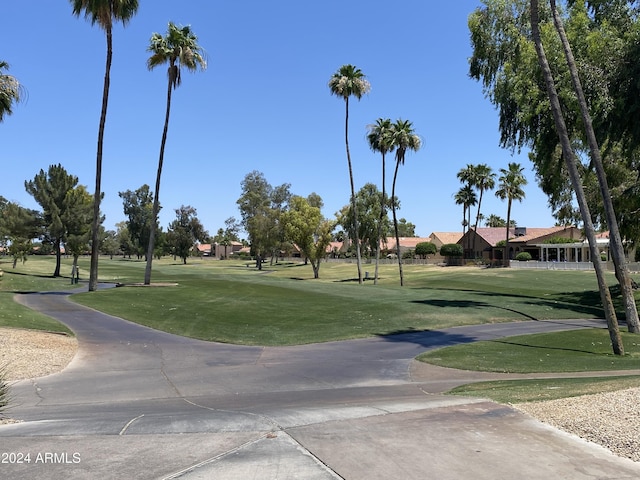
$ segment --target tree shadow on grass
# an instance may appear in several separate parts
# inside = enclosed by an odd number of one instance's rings
[[[600,353],[582,349],[571,348],[554,346],[548,346],[532,345],[523,343],[504,340],[489,340],[489,342],[520,347],[535,349],[547,350],[558,351],[564,351],[582,353],[598,356],[602,356],[602,354]]]
[[[589,291],[585,292],[565,293],[555,294],[546,298],[532,297],[524,295],[495,293],[483,291],[471,290],[459,290],[462,295],[465,293],[480,297],[492,297],[496,296],[504,298],[511,298],[528,301],[532,304],[557,310],[563,310],[575,312],[579,315],[586,315],[597,318],[602,318],[604,314],[600,304],[598,292]],[[456,308],[490,308],[499,309],[515,313],[528,319],[539,321],[540,319],[522,311],[507,307],[498,305],[492,302],[472,300],[452,300],[429,299],[425,300],[415,300],[411,302],[445,308],[445,307]],[[454,291],[458,290],[449,290],[439,289],[450,294]]]

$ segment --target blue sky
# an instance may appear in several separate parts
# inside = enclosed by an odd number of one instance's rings
[[[324,200],[324,215],[330,217],[348,202],[350,192],[344,140],[344,101],[330,95],[326,82],[342,64],[352,63],[363,71],[372,85],[371,92],[359,101],[350,101],[350,142],[356,190],[369,181],[380,185],[381,161],[366,143],[366,127],[380,117],[409,119],[424,142],[418,153],[408,153],[395,187],[401,202],[400,215],[416,225],[416,235],[426,236],[435,231],[461,231],[462,210],[452,198],[461,186],[455,174],[467,164],[487,163],[497,172],[513,160],[522,164],[529,182],[524,202],[514,204],[512,216],[520,226],[546,227],[554,224],[545,196],[538,187],[527,155],[500,149],[497,111],[484,97],[480,85],[468,77],[468,58],[471,52],[466,18],[481,2],[469,0],[446,2],[406,0],[396,6],[381,0],[302,2],[298,0],[223,2],[208,0],[140,0],[139,12],[124,29],[119,23],[114,30],[114,52],[104,149],[102,209],[107,230],[125,218],[118,192],[154,184],[165,109],[166,69],[146,70],[147,46],[152,32],[165,33],[168,21],[191,26],[207,54],[208,70],[192,74],[184,72],[182,85],[174,92],[160,196],[160,224],[165,228],[181,205],[193,205],[206,229],[213,235],[229,216],[240,218],[236,203],[245,174],[258,169],[273,186],[290,182],[292,193],[304,196],[316,191]],[[0,126],[1,196],[31,208],[38,208],[23,186],[41,170],[59,162],[92,192],[94,188],[96,147],[106,48],[104,32],[83,18],[72,17],[70,2],[59,0],[26,5],[22,2],[4,2],[0,57],[28,91],[28,96]],[[482,213],[506,216],[506,205],[491,192],[483,198]],[[387,188],[391,188],[392,162],[388,162]]]

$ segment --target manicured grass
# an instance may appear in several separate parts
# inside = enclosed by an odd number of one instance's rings
[[[468,384],[455,388],[447,393],[454,395],[469,396],[487,398],[502,403],[521,403],[550,400],[621,390],[640,386],[640,376],[624,376],[620,377],[599,377],[523,380],[497,381]]]
[[[509,337],[490,341],[484,341],[432,350],[419,356],[418,360],[425,362],[457,369],[510,373],[571,372],[640,369],[640,336],[622,332],[623,341],[625,346],[625,356],[617,356],[613,354],[607,329],[585,329],[569,331]]]
[[[314,281],[310,265],[286,263],[272,266],[265,263],[263,272],[256,270],[251,262],[242,262],[190,259],[187,265],[167,259],[154,261],[152,282],[178,285],[158,287],[125,287],[73,295],[75,301],[154,328],[201,339],[235,343],[266,345],[291,345],[441,328],[459,325],[537,319],[597,318],[602,316],[593,272],[530,271],[503,269],[451,268],[405,264],[406,288],[399,287],[397,265],[381,265],[379,286],[368,280],[362,286],[357,284],[355,264],[323,263],[320,272],[321,278]],[[145,261],[102,258],[100,264],[100,280],[132,284],[143,280]],[[19,265],[11,275],[17,277],[19,273],[40,284],[41,289],[69,287],[69,279],[47,279],[53,270],[53,258],[33,257],[24,265]],[[86,280],[89,258],[80,258],[81,279]],[[70,272],[71,259],[63,259],[63,272]],[[373,275],[374,266],[366,263],[363,269]],[[9,290],[39,289],[20,286]]]
[[[5,327],[23,328],[48,331],[72,333],[67,327],[47,316],[29,309],[13,301],[15,293],[23,293],[73,288],[69,278],[55,278],[51,276],[55,266],[48,257],[43,259],[35,257],[29,259],[26,264],[20,264],[13,270],[11,260],[0,261],[0,266],[4,273],[0,285],[0,326]]]
[[[257,345],[286,345],[328,341],[480,323],[555,318],[595,318],[600,316],[593,274],[581,272],[546,272],[442,268],[431,266],[405,266],[408,287],[399,288],[396,265],[381,266],[381,282],[376,287],[370,280],[360,287],[355,279],[355,264],[322,263],[320,280],[312,280],[311,267],[297,264],[265,265],[262,273],[244,263],[195,260],[185,265],[164,260],[154,263],[152,282],[176,282],[174,287],[127,287],[73,296],[76,302],[162,330],[207,340]],[[101,261],[101,278],[140,282],[143,276],[144,263],[120,260]],[[371,263],[364,268],[373,272]]]

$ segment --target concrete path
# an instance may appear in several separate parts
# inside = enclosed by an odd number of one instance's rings
[[[62,321],[76,333],[81,349],[63,373],[17,383],[12,390],[15,397],[11,415],[24,422],[0,427],[0,478],[39,479],[248,479],[480,479],[513,478],[628,479],[640,477],[640,465],[617,457],[599,447],[546,426],[510,408],[487,401],[441,395],[455,385],[505,376],[453,370],[420,364],[412,359],[429,348],[525,333],[603,326],[595,321],[527,322],[466,327],[377,338],[293,347],[247,347],[204,342],[162,333],[74,304],[62,293],[19,295],[19,302]]]

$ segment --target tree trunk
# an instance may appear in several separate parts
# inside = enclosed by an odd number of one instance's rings
[[[640,333],[640,327],[638,313],[629,272],[614,207],[612,201],[598,143],[593,129],[592,122],[587,103],[582,87],[574,57],[561,20],[558,13],[555,0],[550,0],[555,27],[561,39],[567,64],[570,72],[574,89],[578,98],[582,117],[589,146],[591,159],[595,167],[603,202],[606,219],[610,234],[610,247],[614,262],[617,278],[621,289],[629,332]]]
[[[477,236],[477,229],[479,221],[480,216],[481,200],[482,202],[483,191],[481,188],[478,202],[478,206],[476,219],[474,227],[474,233],[472,245],[472,259],[474,259],[475,261],[476,255],[476,251],[475,251]]]
[[[107,111],[109,90],[110,86],[110,71],[112,60],[112,34],[111,21],[109,21],[105,29],[107,45],[107,52],[101,112],[98,135],[96,162],[96,173],[93,212],[91,250],[91,254],[88,291],[93,291],[97,290],[98,274],[99,239],[100,217],[101,189],[101,179],[103,148],[103,142]]]
[[[398,170],[401,161],[397,161],[394,173],[392,188],[392,209],[394,226],[394,230],[396,242],[396,247],[397,257],[399,268],[400,286],[404,286],[402,259],[401,255],[399,238],[398,225],[396,213],[395,202],[395,188]]]
[[[147,259],[144,282],[145,285],[150,285],[155,236],[157,228],[157,221],[159,209],[159,196],[164,155],[170,115],[172,84],[170,79],[168,83],[167,97],[166,112],[161,144],[157,173],[150,231],[149,243],[147,251]]]
[[[506,223],[507,223],[506,232],[505,250],[504,252],[503,263],[505,267],[510,267],[509,248],[509,237],[510,219],[512,203],[512,199],[510,197],[508,200],[508,205]]]
[[[386,153],[382,152],[382,192],[381,209],[377,233],[376,260],[374,278],[374,285],[377,285],[378,281],[379,261],[380,257],[382,224],[384,218],[385,212],[385,154]]]
[[[580,209],[589,245],[590,253],[596,275],[602,303],[614,354],[619,355],[624,355],[624,348],[620,334],[617,320],[609,289],[606,283],[605,276],[596,242],[595,231],[577,167],[575,156],[571,145],[551,71],[544,50],[540,36],[538,14],[538,0],[530,0],[531,12],[531,28],[537,54],[542,72],[544,77],[556,127],[561,143],[564,158]]]
[[[345,99],[346,110],[345,119],[345,141],[350,181],[351,195],[351,201],[353,220],[355,242],[356,244],[356,252],[358,276],[358,280],[359,284],[363,284],[361,268],[361,255],[359,233],[358,216],[357,216],[355,191],[349,146],[348,137],[348,107],[349,105],[347,96]]]
[[[54,247],[56,258],[56,264],[53,276],[55,277],[59,277],[60,275],[61,263],[61,242],[59,238],[54,241]]]

